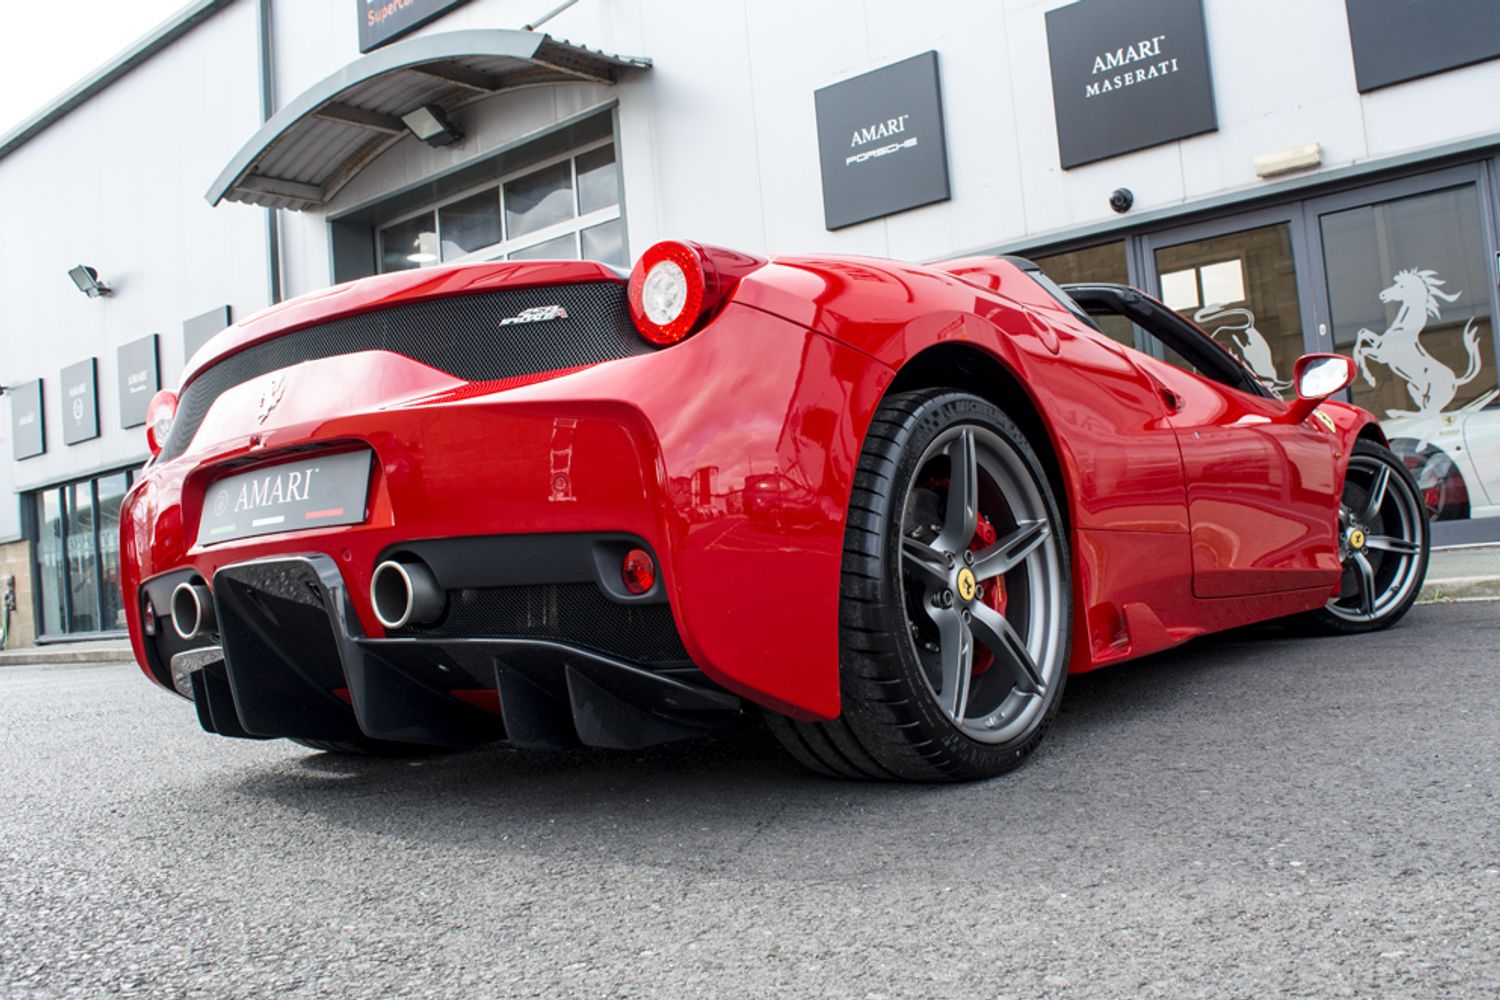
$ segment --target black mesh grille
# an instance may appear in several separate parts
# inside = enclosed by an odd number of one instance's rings
[[[306,361],[371,350],[389,350],[468,381],[497,380],[579,366],[650,352],[651,348],[637,333],[629,317],[624,283],[601,281],[523,289],[512,289],[443,298],[360,314],[289,333],[239,352],[203,371],[185,388],[162,455],[169,460],[185,451],[213,402],[228,389],[265,374]],[[568,315],[565,319],[503,325],[499,322],[532,307],[561,305]]]
[[[408,628],[394,635],[453,638],[520,638],[553,640],[579,646],[641,664],[687,662],[689,658],[681,642],[668,604],[622,604],[606,598],[594,583],[580,583],[451,590],[445,619],[430,628]]]

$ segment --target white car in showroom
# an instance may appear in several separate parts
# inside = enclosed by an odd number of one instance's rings
[[[1381,422],[1393,450],[1403,457],[1417,479],[1433,520],[1444,520],[1500,516],[1500,390],[1492,389],[1459,409],[1445,413],[1395,418]]]

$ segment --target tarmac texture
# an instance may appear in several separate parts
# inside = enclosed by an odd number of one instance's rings
[[[1305,639],[1274,629],[1248,630],[1070,681],[1061,714],[1039,753],[1016,773],[991,782],[949,787],[850,784],[805,775],[756,727],[642,753],[533,754],[502,748],[393,761],[339,758],[279,742],[230,741],[200,732],[188,704],[151,686],[132,665],[17,665],[0,672],[0,997],[566,996],[1089,997],[1500,996],[1500,604],[1465,602],[1419,606],[1396,630],[1359,638]]]

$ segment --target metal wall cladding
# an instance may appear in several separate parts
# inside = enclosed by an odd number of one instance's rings
[[[214,401],[226,390],[266,374],[303,362],[371,350],[390,351],[468,381],[489,381],[553,371],[648,353],[655,349],[640,337],[629,316],[624,283],[605,281],[496,291],[413,303],[352,316],[297,330],[249,347],[203,370],[183,391],[174,425],[162,451],[165,460],[185,452]],[[532,322],[509,322],[527,310],[557,306],[566,312],[566,317]]]

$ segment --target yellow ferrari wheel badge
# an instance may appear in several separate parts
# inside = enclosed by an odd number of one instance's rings
[[[1356,528],[1350,531],[1348,537],[1348,541],[1351,547],[1356,550],[1362,549],[1366,543],[1366,535],[1364,531]]]
[[[974,600],[977,590],[977,582],[973,572],[966,567],[960,570],[957,578],[958,594],[966,602]]]

